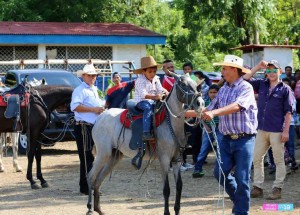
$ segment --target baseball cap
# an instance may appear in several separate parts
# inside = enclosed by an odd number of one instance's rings
[[[279,69],[280,69],[280,66],[277,60],[270,60],[269,62],[268,60],[267,66],[272,65],[276,68]]]

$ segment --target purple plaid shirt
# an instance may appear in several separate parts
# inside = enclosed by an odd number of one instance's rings
[[[211,110],[216,109],[224,107],[233,103],[237,103],[241,107],[240,111],[230,114],[222,116],[219,116],[220,121],[219,124],[219,129],[221,133],[225,135],[245,133],[250,134],[256,133],[258,123],[257,118],[257,107],[252,86],[246,81],[242,77],[237,80],[230,87],[227,82],[219,91],[216,97],[210,104],[206,109]]]

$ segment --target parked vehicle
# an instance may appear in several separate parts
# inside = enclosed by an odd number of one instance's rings
[[[42,69],[26,69],[24,70],[12,70],[7,72],[4,77],[4,82],[7,87],[13,87],[22,82],[27,75],[28,82],[39,80],[44,80],[46,85],[64,85],[74,87],[74,88],[81,84],[81,80],[70,72],[64,70]],[[48,127],[44,130],[43,134],[46,135],[42,138],[41,142],[48,145],[52,145],[55,144],[55,140],[58,135],[63,135],[58,139],[61,141],[70,140],[74,140],[73,131],[73,126],[67,126],[70,118],[73,117],[73,113],[70,112],[69,105],[58,108],[50,114],[50,121]],[[26,153],[27,143],[27,138],[25,134],[21,134],[19,138],[19,153]]]
[[[209,78],[212,82],[212,84],[216,84],[221,80],[222,76],[221,72],[203,72],[203,74],[204,74],[209,77]]]

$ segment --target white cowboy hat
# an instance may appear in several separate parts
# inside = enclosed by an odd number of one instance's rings
[[[151,56],[147,57],[145,57],[141,58],[141,67],[142,68],[138,69],[132,71],[136,74],[140,74],[142,73],[144,69],[156,66],[159,67],[163,65],[161,64],[157,64],[153,57]]]
[[[78,70],[77,72],[77,76],[80,77],[84,74],[93,75],[98,75],[98,74],[93,64],[86,64],[83,69],[84,70]]]
[[[222,62],[217,63],[213,63],[213,66],[229,66],[241,69],[243,73],[249,73],[252,71],[248,69],[243,66],[243,59],[234,55],[227,55],[224,57],[224,61]]]

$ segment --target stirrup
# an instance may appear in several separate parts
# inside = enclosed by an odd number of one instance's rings
[[[143,156],[140,147],[139,150],[135,157],[132,159],[131,163],[138,171],[141,167],[142,161]]]

